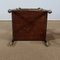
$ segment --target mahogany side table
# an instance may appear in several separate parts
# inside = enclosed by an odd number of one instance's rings
[[[12,13],[12,26],[13,36],[12,43],[13,45],[14,41],[44,41],[47,46],[48,44],[46,38],[47,24],[47,19],[48,13],[52,13],[52,11],[39,8],[36,9],[32,8],[29,9],[25,8],[20,8],[16,9],[9,9],[8,12],[11,13]]]

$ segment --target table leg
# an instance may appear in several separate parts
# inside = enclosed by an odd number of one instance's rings
[[[15,46],[16,42],[13,40],[9,42],[8,46]]]
[[[48,48],[49,44],[48,41],[45,40],[44,43],[45,41],[45,46],[47,46]]]

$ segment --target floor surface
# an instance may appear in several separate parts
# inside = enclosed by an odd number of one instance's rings
[[[0,21],[0,60],[60,60],[60,21],[48,21],[47,28],[47,38],[46,38],[49,43],[49,47],[46,47],[42,41],[20,41],[16,42],[15,46],[9,46],[9,43],[12,39],[12,25],[11,21]]]

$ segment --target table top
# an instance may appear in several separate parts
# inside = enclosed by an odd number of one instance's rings
[[[9,13],[15,11],[40,11],[49,13],[53,13],[52,12],[51,10],[47,10],[42,8],[18,8],[14,9],[9,9],[8,11]]]

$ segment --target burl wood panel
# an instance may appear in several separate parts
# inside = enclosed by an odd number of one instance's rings
[[[12,14],[12,21],[13,35],[13,40],[18,41],[16,40],[23,41],[21,40],[25,41],[23,40],[30,41],[40,41],[40,40],[44,41],[46,37],[46,33],[47,21],[47,12],[37,11],[13,11]]]

